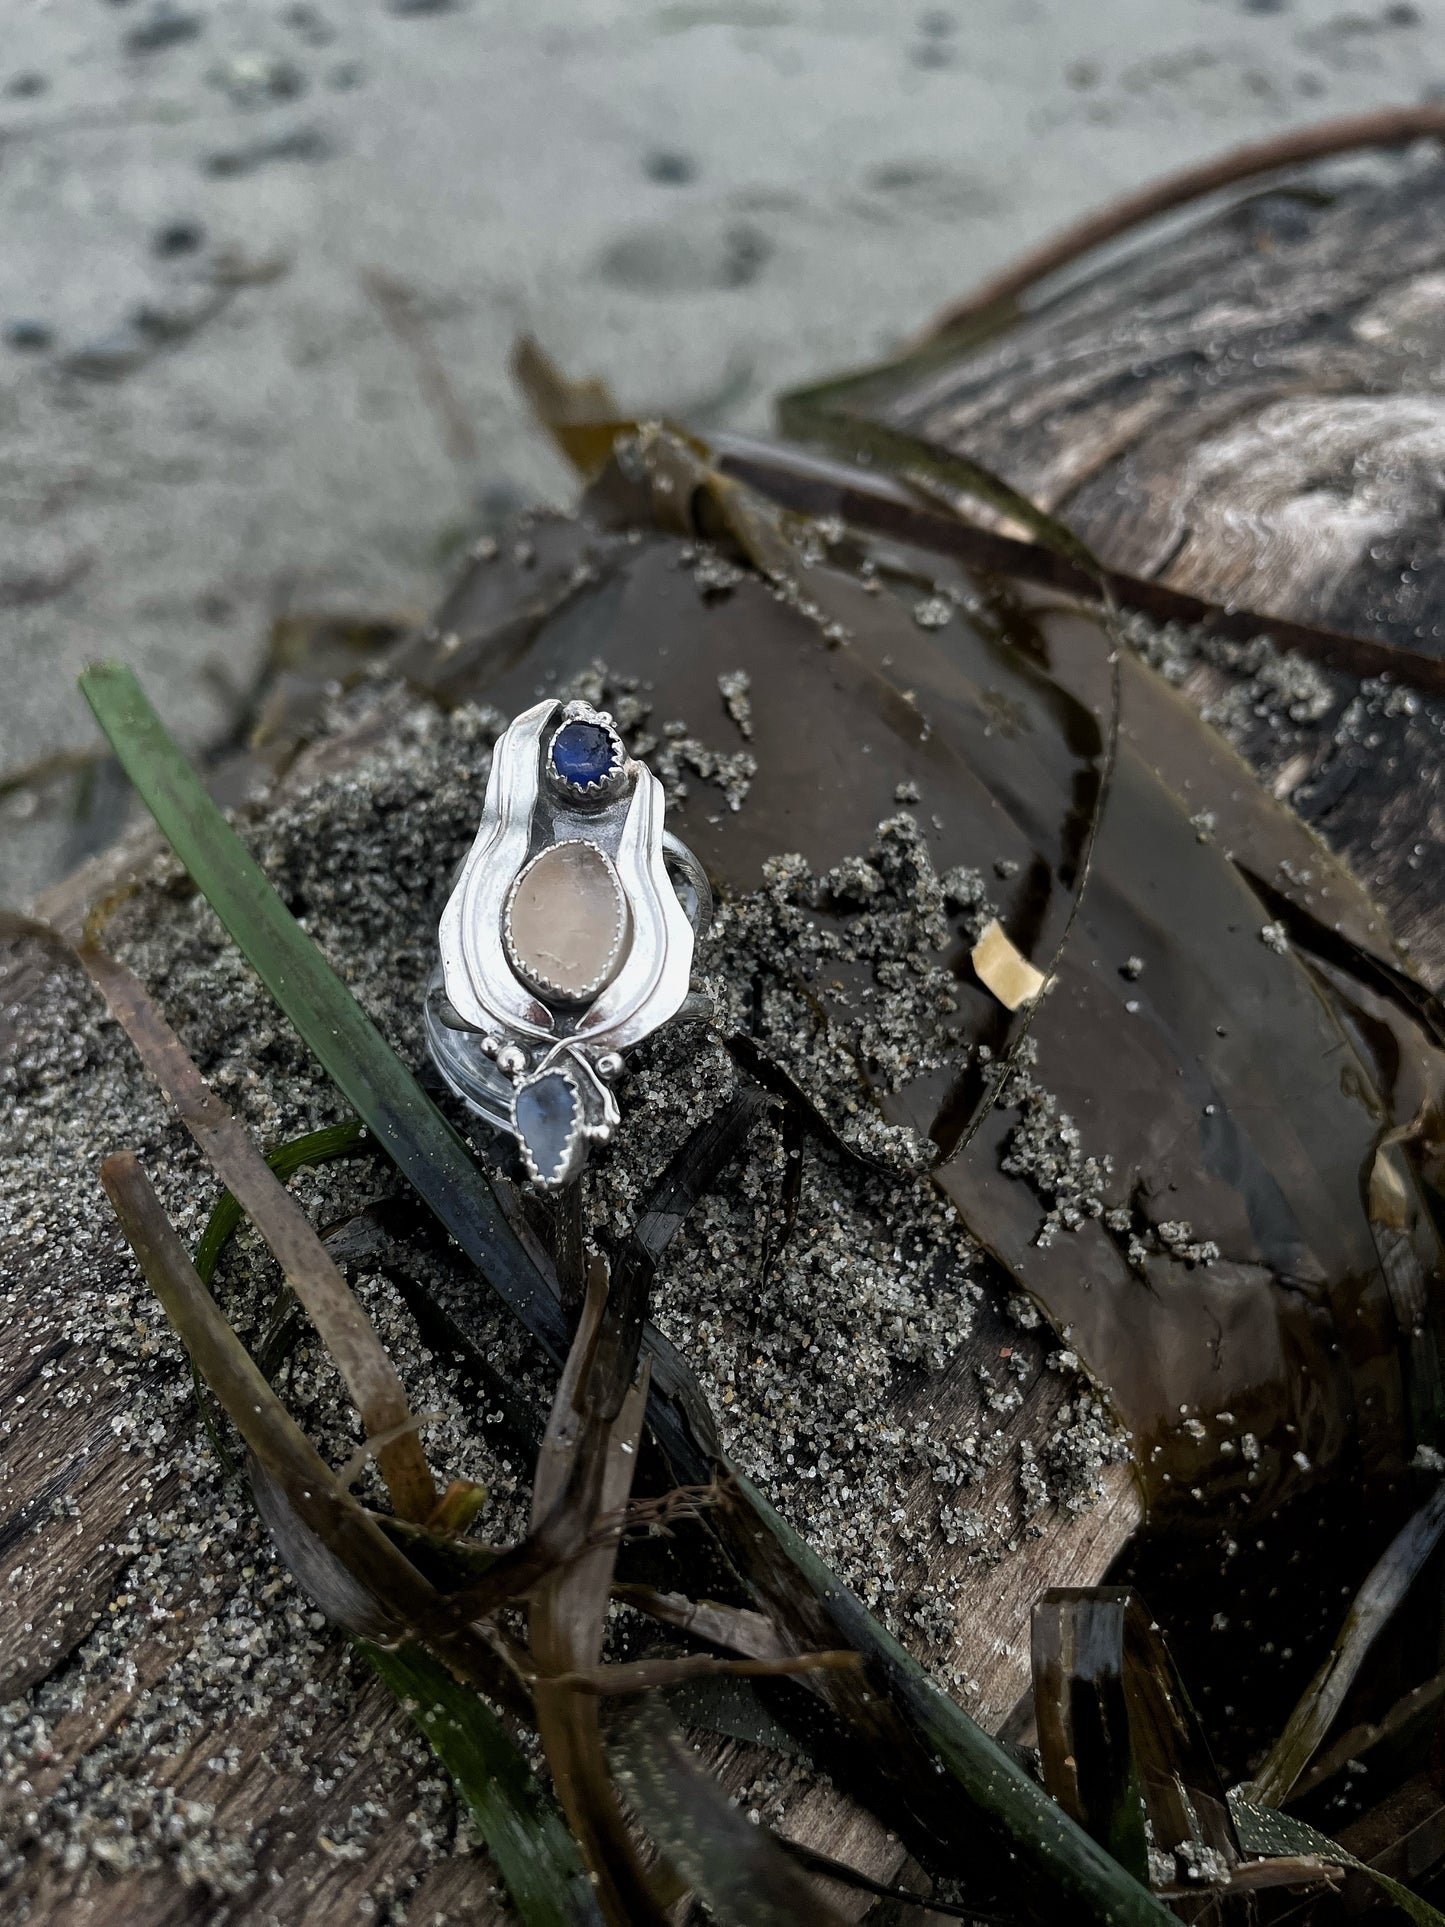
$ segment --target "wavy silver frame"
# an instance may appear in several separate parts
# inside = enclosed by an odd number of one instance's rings
[[[495,746],[481,822],[438,925],[440,961],[425,1003],[429,1047],[447,1084],[482,1117],[517,1136],[533,1181],[555,1188],[577,1175],[592,1144],[609,1136],[619,1117],[608,1083],[620,1073],[624,1054],[669,1021],[704,1015],[690,987],[695,937],[711,918],[711,892],[701,864],[665,827],[665,792],[653,772],[632,757],[594,799],[549,775],[552,739],[566,722],[601,723],[616,739],[611,717],[585,703],[541,702],[515,718]],[[506,912],[515,880],[545,849],[573,840],[590,842],[610,861],[628,912],[619,961],[595,997],[583,1005],[540,996],[512,968],[505,940]],[[556,1069],[577,1097],[575,1127],[560,1163],[549,1174],[539,1171],[516,1117],[516,1093]],[[681,873],[683,893],[675,886],[668,863]]]

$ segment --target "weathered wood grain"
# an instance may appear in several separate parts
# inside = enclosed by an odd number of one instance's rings
[[[1108,565],[1223,604],[1272,616],[1362,635],[1437,659],[1445,654],[1445,523],[1440,514],[1441,450],[1445,443],[1445,162],[1431,142],[1398,159],[1367,155],[1282,182],[1109,262],[1081,264],[1067,286],[998,338],[881,384],[866,412],[990,466],[1077,531]],[[1329,674],[1330,708],[1305,727],[1259,723],[1243,745],[1263,777],[1368,881],[1426,971],[1445,968],[1438,918],[1445,804],[1441,709],[1408,691],[1364,693],[1352,677]],[[1219,699],[1230,678],[1200,663],[1185,688],[1200,707]]]

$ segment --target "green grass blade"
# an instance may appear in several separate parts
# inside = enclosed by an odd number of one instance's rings
[[[573,1838],[499,1719],[478,1696],[457,1682],[442,1664],[414,1644],[388,1650],[357,1639],[356,1644],[371,1666],[407,1707],[469,1808],[525,1927],[593,1927],[602,1920]]]
[[[1419,1927],[1445,1927],[1445,1914],[1399,1882],[1363,1862],[1327,1836],[1288,1813],[1257,1804],[1236,1791],[1230,1795],[1230,1806],[1243,1848],[1250,1854],[1308,1856],[1366,1874]]]
[[[1006,1839],[1035,1890],[1063,1897],[1070,1905],[1068,1920],[1097,1922],[1102,1927],[1171,1927],[1178,1917],[1125,1870],[932,1680],[906,1650],[880,1625],[741,1473],[731,1468],[739,1488],[801,1576],[823,1602],[843,1638],[866,1658],[877,1684],[886,1679],[886,1697],[925,1742],[968,1804],[985,1814]]]
[[[293,917],[168,734],[129,666],[112,662],[95,664],[79,679],[81,688],[123,768],[183,864],[292,1024],[374,1136],[507,1303],[559,1359],[569,1340],[561,1307],[482,1179],[464,1142],[412,1076]]]
[[[278,1145],[265,1154],[267,1164],[283,1182],[301,1168],[368,1149],[370,1136],[365,1125],[355,1119],[325,1127]],[[224,1190],[210,1217],[195,1252],[193,1262],[204,1283],[210,1283],[225,1246],[238,1227],[245,1213],[232,1192]]]

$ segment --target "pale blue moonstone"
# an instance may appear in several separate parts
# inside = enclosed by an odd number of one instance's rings
[[[568,1079],[559,1072],[551,1072],[520,1088],[515,1096],[515,1114],[517,1126],[537,1171],[544,1180],[552,1180],[562,1168],[578,1121],[577,1100]]]

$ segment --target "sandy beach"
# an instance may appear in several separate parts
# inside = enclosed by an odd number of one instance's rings
[[[766,425],[778,389],[876,356],[990,271],[1073,216],[1162,172],[1282,128],[1445,91],[1445,0],[1343,7],[1328,0],[973,0],[914,8],[835,0],[673,0],[672,4],[407,0],[9,1],[0,53],[0,662],[0,901],[23,900],[107,833],[104,810],[76,828],[75,778],[4,788],[16,770],[95,741],[73,678],[96,655],[128,657],[182,740],[199,750],[226,732],[275,617],[294,610],[421,613],[437,595],[460,542],[528,499],[566,499],[570,479],[537,434],[506,373],[510,344],[528,330],[569,370],[605,374],[629,406],[711,424]]]

